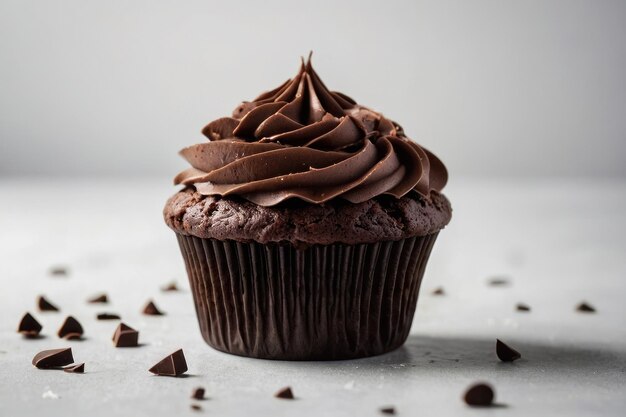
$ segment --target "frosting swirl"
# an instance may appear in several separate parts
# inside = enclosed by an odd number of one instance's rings
[[[236,195],[262,206],[272,206],[291,198],[298,198],[311,203],[322,203],[337,197],[356,203],[364,202],[383,193],[399,198],[414,190],[427,199],[432,190],[440,191],[447,183],[447,171],[443,164],[434,154],[407,138],[399,125],[376,112],[358,104],[346,95],[329,90],[314,71],[310,59],[302,62],[298,74],[278,87],[238,106],[230,117],[220,118],[209,123],[201,131],[210,141],[184,148],[180,153],[192,166],[175,177],[175,184],[193,185],[201,195]]]

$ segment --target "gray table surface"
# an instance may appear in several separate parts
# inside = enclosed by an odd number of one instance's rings
[[[52,180],[0,179],[0,416],[209,415],[377,416],[381,406],[394,405],[399,415],[424,416],[471,415],[623,415],[626,404],[626,184],[622,181],[565,180],[503,181],[455,180],[446,190],[455,210],[452,224],[440,234],[427,269],[411,334],[404,347],[391,353],[368,359],[332,362],[286,362],[249,359],[222,354],[206,346],[200,337],[184,268],[173,233],[163,225],[160,212],[166,197],[175,190],[167,180]],[[76,360],[87,364],[85,375],[37,370],[31,364],[32,356],[40,350],[71,345]],[[139,330],[142,348],[116,350],[109,341],[117,322],[98,322],[94,316],[100,310],[121,313],[123,321]],[[189,367],[188,378],[153,377],[147,370],[154,362],[179,347],[184,349]],[[468,384],[482,379],[495,385],[498,408],[470,409],[460,399]],[[31,311],[44,326],[42,339],[25,341],[14,331],[23,312]],[[68,342],[56,338],[56,330],[68,313],[74,315],[85,327],[86,340]],[[495,355],[495,338],[501,338],[520,350],[524,358],[512,364],[499,363]],[[38,313],[35,308],[35,297],[43,293],[62,308],[61,313]],[[162,318],[141,316],[141,306],[151,297],[168,314]],[[190,393],[195,386],[205,386],[209,400],[199,402],[204,411],[191,410]],[[106,291],[112,302],[105,307],[85,304],[86,297]],[[297,401],[275,400],[273,392],[289,384],[297,397]],[[71,274],[65,278],[52,278],[47,271],[53,265],[67,265]],[[501,275],[511,278],[511,285],[500,288],[487,286],[488,278]],[[585,299],[599,309],[594,315],[575,312],[575,305]],[[177,293],[161,293],[158,287],[175,279],[184,290]],[[517,301],[531,305],[531,313],[515,312]],[[429,294],[437,286],[445,287],[445,297]]]

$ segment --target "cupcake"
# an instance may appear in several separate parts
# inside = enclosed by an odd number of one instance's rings
[[[165,222],[176,233],[190,282],[201,333],[208,345],[225,352],[248,357],[289,360],[329,360],[365,357],[385,353],[401,346],[408,337],[426,264],[439,231],[451,220],[451,205],[441,191],[447,181],[447,170],[436,156],[407,137],[399,124],[339,93],[328,89],[313,69],[309,56],[295,76],[278,87],[236,107],[232,115],[212,121],[201,131],[209,140],[186,148],[180,152],[192,167],[175,176],[175,183],[185,186],[168,200],[164,209]]]

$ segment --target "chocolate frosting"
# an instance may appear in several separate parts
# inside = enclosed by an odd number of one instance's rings
[[[399,125],[376,112],[358,104],[342,93],[331,91],[326,87],[312,67],[310,57],[302,64],[297,75],[273,90],[262,94],[250,102],[244,102],[235,109],[232,116],[213,120],[201,131],[210,141],[184,148],[180,153],[192,166],[175,177],[175,184],[193,185],[201,195],[238,196],[262,206],[272,206],[291,198],[297,198],[312,203],[322,203],[337,197],[359,204],[379,195],[389,195],[399,198],[413,190],[428,199],[432,190],[440,191],[447,183],[447,171],[443,164],[435,155],[407,138]]]

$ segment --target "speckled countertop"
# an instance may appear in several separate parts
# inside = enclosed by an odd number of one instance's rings
[[[163,224],[160,213],[165,200],[172,191],[168,181],[42,180],[0,179],[0,416],[221,415],[378,416],[380,407],[393,405],[400,416],[429,415],[621,415],[626,407],[626,302],[626,217],[626,184],[622,181],[579,180],[489,181],[454,181],[446,190],[454,209],[453,220],[437,241],[426,273],[411,335],[404,347],[384,356],[352,361],[291,363],[247,359],[216,352],[204,344],[199,333],[184,269],[174,236]],[[36,370],[30,360],[40,350],[71,345],[76,360],[87,364],[85,375]],[[141,348],[116,350],[109,341],[118,322],[95,321],[96,312],[109,311],[121,314],[124,322],[140,330]],[[488,409],[469,409],[460,398],[467,385],[480,379],[494,385],[498,407]],[[146,369],[179,347],[183,348],[190,368],[186,378],[155,377]],[[42,339],[24,340],[14,332],[23,312],[30,311],[44,326]],[[66,342],[54,335],[67,314],[72,314],[84,325],[86,340]],[[495,337],[501,338],[522,352],[522,359],[512,364],[499,363],[495,355]],[[61,313],[38,313],[35,308],[35,297],[42,293],[62,308]],[[142,306],[150,297],[168,314],[161,318],[140,315]],[[274,399],[273,392],[289,384],[298,400],[290,401]],[[85,298],[105,291],[112,302],[105,306],[85,304]],[[205,386],[208,399],[197,403],[188,398],[195,386]],[[594,315],[575,312],[575,306],[585,299],[599,310]],[[51,277],[47,272],[52,265],[66,265],[71,273],[66,277]],[[510,286],[488,287],[487,280],[494,276],[508,276]],[[175,279],[183,291],[164,294],[159,287]],[[517,301],[532,306],[529,314],[515,311]],[[432,289],[441,286],[446,290],[443,296],[431,295]],[[201,404],[203,411],[191,410],[191,403]]]

